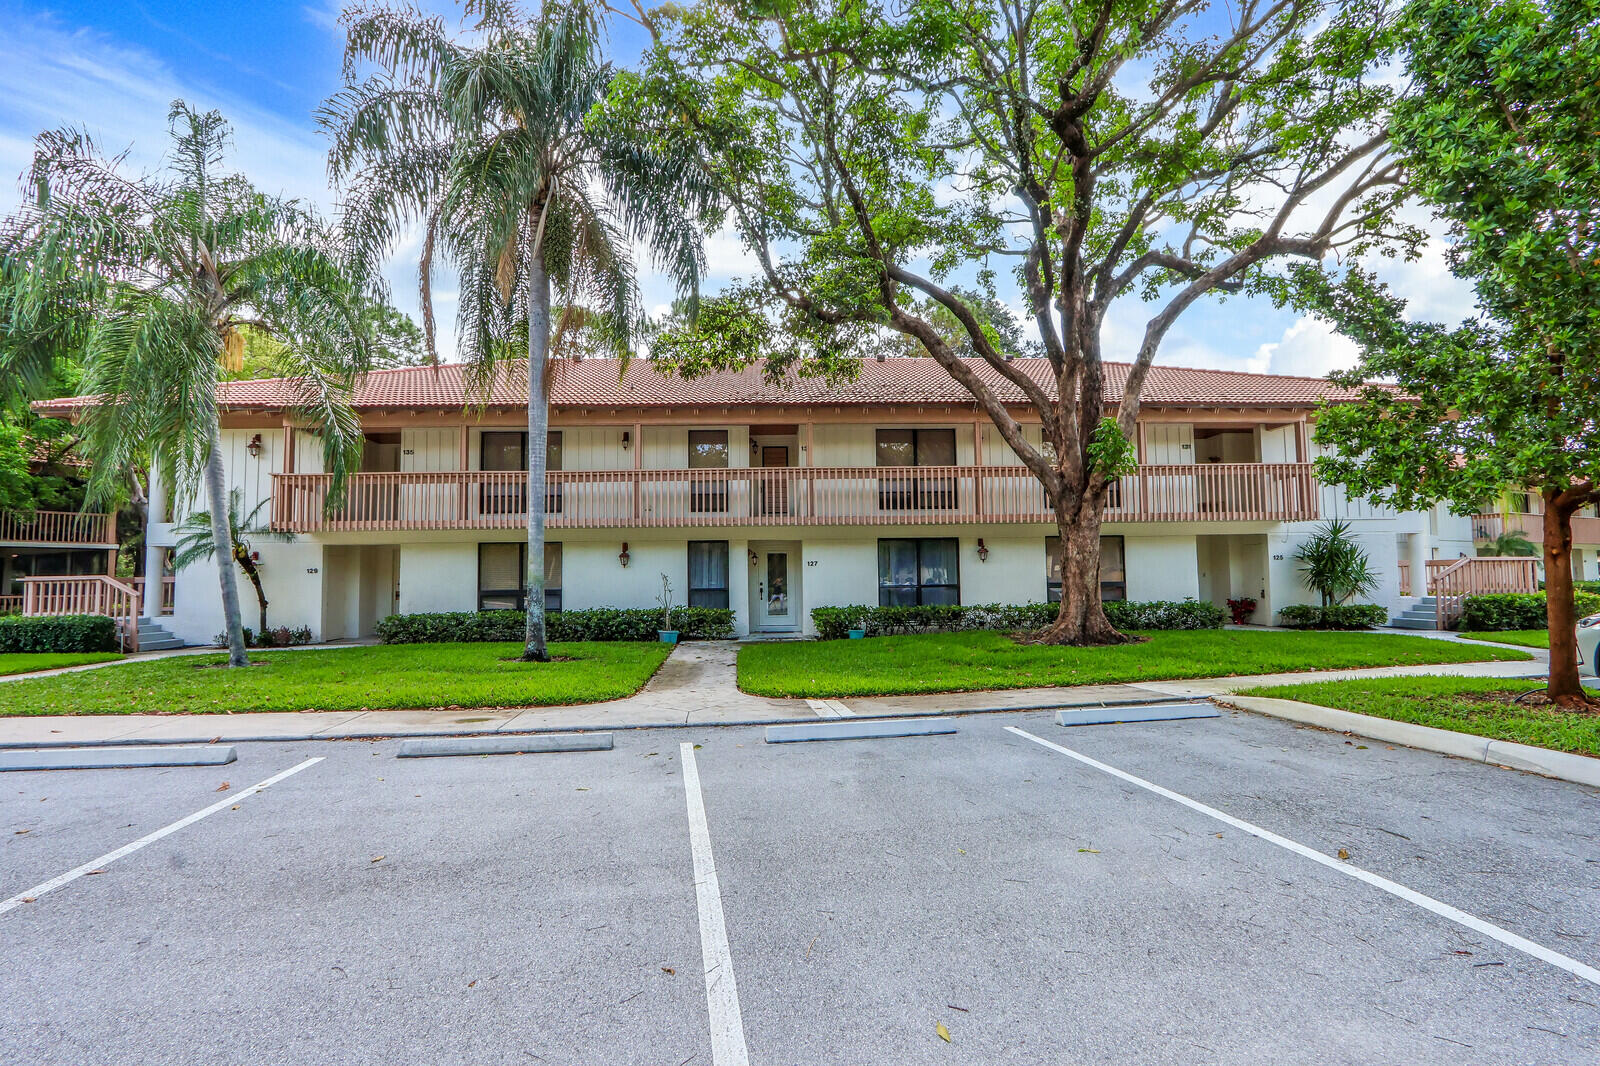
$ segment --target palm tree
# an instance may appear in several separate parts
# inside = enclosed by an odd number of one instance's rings
[[[229,490],[226,526],[229,534],[230,556],[252,583],[258,602],[258,638],[264,638],[267,631],[267,615],[268,603],[262,583],[252,540],[293,541],[293,533],[276,531],[260,521],[260,514],[269,501],[263,500],[246,516],[241,517],[243,501],[241,489],[235,487]],[[172,565],[175,572],[216,554],[215,527],[209,512],[197,511],[190,514],[175,530],[176,536]]]
[[[353,248],[369,262],[379,261],[407,229],[422,227],[420,283],[424,335],[431,355],[434,343],[431,280],[436,259],[456,269],[461,277],[458,332],[474,395],[486,398],[501,356],[526,338],[528,398],[528,533],[525,661],[546,661],[543,589],[544,515],[548,421],[545,366],[552,353],[552,288],[563,310],[554,335],[563,339],[581,316],[588,333],[605,336],[623,357],[642,322],[629,242],[644,243],[692,303],[697,297],[702,258],[696,222],[712,205],[712,195],[675,141],[639,129],[627,115],[603,106],[618,75],[600,56],[600,27],[591,11],[580,4],[548,3],[533,17],[506,0],[469,0],[464,9],[475,21],[469,40],[453,39],[439,18],[377,2],[347,11],[346,85],[323,106],[321,119],[333,138],[329,168],[346,193],[343,220]]]
[[[1540,555],[1539,550],[1522,532],[1516,529],[1504,529],[1497,536],[1487,542],[1479,549],[1480,555],[1487,557],[1528,557]]]
[[[120,470],[147,447],[161,467],[172,469],[181,493],[202,483],[215,544],[229,541],[217,389],[224,359],[242,353],[244,329],[253,329],[281,341],[274,368],[298,389],[295,417],[321,432],[325,465],[338,487],[361,453],[360,425],[348,402],[352,380],[368,358],[361,310],[379,295],[374,286],[349,270],[330,234],[313,213],[298,203],[264,195],[221,166],[230,131],[218,112],[197,113],[179,100],[168,113],[172,145],[163,171],[134,177],[123,173],[123,156],[108,156],[83,132],[67,129],[40,134],[24,188],[29,200],[0,228],[0,328],[0,378],[37,379],[43,360],[68,352],[79,354],[85,367],[82,389],[99,400],[85,417],[85,453],[93,460],[90,493],[103,498]],[[231,666],[248,665],[234,568],[218,567]]]

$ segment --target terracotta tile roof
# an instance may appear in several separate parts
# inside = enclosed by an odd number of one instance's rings
[[[778,383],[768,382],[759,367],[689,379],[656,371],[647,359],[634,360],[620,378],[617,360],[603,359],[552,363],[550,393],[554,407],[664,407],[730,405],[784,405],[973,404],[972,397],[930,357],[864,362],[857,381],[831,386],[819,379],[788,375]],[[1158,366],[1147,376],[1143,401],[1150,406],[1310,407],[1321,401],[1355,399],[1355,394],[1323,379]],[[358,408],[459,408],[467,399],[463,366],[449,364],[439,367],[409,367],[370,372],[357,387],[354,402]],[[294,405],[293,382],[282,378],[226,382],[219,386],[219,400],[228,408],[284,408]],[[510,363],[498,373],[488,401],[489,406],[525,406],[527,389],[521,364]],[[972,367],[1008,401],[1022,403],[1022,391],[981,360],[970,360]],[[1106,364],[1105,387],[1108,402],[1118,399],[1129,368],[1126,364]],[[87,397],[69,397],[34,405],[42,413],[66,413],[87,406]],[[1013,364],[1038,382],[1050,381],[1049,365],[1044,359],[1019,359]]]

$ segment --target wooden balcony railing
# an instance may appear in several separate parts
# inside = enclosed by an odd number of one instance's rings
[[[138,629],[139,593],[134,587],[114,578],[102,575],[64,577],[29,577],[21,579],[24,589],[22,610],[24,615],[94,614],[108,616],[116,621],[124,650],[138,651]]]
[[[545,490],[546,525],[551,529],[733,526],[896,525],[962,523],[1032,523],[1053,521],[1039,483],[1024,467],[803,467],[549,472]],[[272,527],[285,532],[512,529],[525,524],[528,487],[524,471],[360,473],[347,478],[345,500],[332,510],[327,507],[331,478],[320,474],[273,474]],[[1199,464],[1143,467],[1113,487],[1105,514],[1106,521],[1286,521],[1316,518],[1318,488],[1311,464]]]
[[[141,594],[141,614],[145,617],[154,617],[158,615],[170,615],[174,613],[175,605],[175,585],[176,579],[174,575],[162,576],[159,602],[153,604],[143,603],[144,591],[147,583],[145,577],[133,577],[127,582]]]
[[[1478,541],[1493,541],[1508,529],[1520,533],[1537,548],[1543,544],[1543,514],[1515,513],[1508,515],[1484,513],[1472,516],[1474,538]],[[1571,521],[1574,543],[1584,545],[1600,545],[1600,517],[1586,516],[1574,516]]]
[[[19,595],[0,595],[0,614],[4,614],[19,613],[22,609],[24,596]]]
[[[1529,593],[1538,591],[1537,561],[1530,558],[1495,557],[1429,561],[1428,572],[1429,592],[1436,597],[1436,620],[1439,630],[1449,629],[1461,618],[1466,596],[1502,593]]]
[[[0,543],[29,544],[116,546],[115,514],[51,511],[36,511],[30,515],[14,512],[0,511]]]

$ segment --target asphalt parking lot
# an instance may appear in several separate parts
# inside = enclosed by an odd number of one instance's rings
[[[1064,729],[1035,713],[960,717],[956,735],[769,746],[754,727],[618,732],[613,751],[397,761],[397,742],[246,743],[227,767],[6,773],[0,776],[0,1050],[3,1063],[637,1063],[715,1066],[833,1063],[1595,1063],[1600,1045],[1600,791],[1251,716]],[[62,883],[52,881],[209,808],[212,812]]]

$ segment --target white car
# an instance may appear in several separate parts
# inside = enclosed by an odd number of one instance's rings
[[[1577,625],[1577,642],[1580,673],[1600,677],[1600,613],[1580,619]]]

